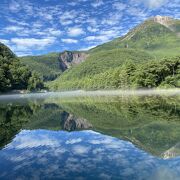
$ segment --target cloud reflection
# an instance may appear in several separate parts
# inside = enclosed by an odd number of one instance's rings
[[[91,131],[72,132],[70,133],[62,131],[54,132],[56,131],[38,130],[32,131],[23,131],[17,135],[13,141],[2,150],[0,152],[0,178],[3,179],[27,179],[39,178],[43,179],[47,178],[54,179],[130,179],[171,179],[177,179],[180,175],[180,158],[176,158],[165,160],[154,157],[135,147],[132,143]]]

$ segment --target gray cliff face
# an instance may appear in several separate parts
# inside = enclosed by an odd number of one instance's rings
[[[179,156],[180,154],[180,143],[177,143],[176,145],[164,152],[161,156],[165,159],[173,158]]]
[[[71,114],[65,113],[64,114],[64,122],[62,122],[62,126],[64,130],[71,131],[83,129],[89,129],[93,127],[91,123],[90,123],[85,119],[81,118],[77,118]]]
[[[84,61],[85,61],[88,56],[88,54],[83,52],[76,52],[66,51],[62,53],[61,53],[59,57],[60,68],[64,71],[72,66],[72,65],[79,64]]]

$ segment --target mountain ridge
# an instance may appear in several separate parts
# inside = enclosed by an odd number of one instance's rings
[[[56,90],[64,90],[79,89],[83,88],[93,90],[93,89],[116,88],[130,88],[134,87],[139,88],[172,87],[180,87],[179,76],[179,71],[180,39],[177,35],[180,30],[180,20],[176,20],[169,17],[156,16],[145,21],[131,30],[125,36],[118,38],[89,50],[89,56],[86,61],[77,66],[71,68],[56,80],[48,85],[51,89],[51,85]],[[175,66],[175,72],[176,74],[173,73],[171,66]]]
[[[65,51],[58,53],[50,53],[45,55],[37,56],[29,56],[20,58],[21,62],[29,67],[29,69],[34,70],[39,73],[43,77],[44,81],[50,81],[54,80],[59,77],[61,79],[66,81],[69,77],[69,80],[74,79],[91,76],[108,71],[107,73],[113,73],[110,69],[122,67],[125,62],[131,61],[136,64],[141,64],[147,60],[159,60],[165,57],[179,56],[180,48],[180,20],[176,19],[166,16],[161,16],[157,15],[159,16],[152,17],[146,20],[132,29],[125,35],[108,42],[100,45],[87,51]]]
[[[95,52],[104,50],[108,50],[116,48],[132,48],[148,50],[152,53],[153,53],[151,50],[154,50],[154,56],[155,55],[159,57],[165,57],[162,55],[163,54],[158,52],[158,50],[164,50],[164,54],[167,55],[178,54],[176,47],[180,42],[179,34],[180,32],[180,20],[171,18],[172,17],[161,16],[157,16],[149,18],[140,24],[139,24],[133,28],[125,35],[121,37],[116,38],[113,40],[104,44],[96,46],[96,47],[89,50],[90,54]],[[166,23],[160,23],[160,21],[157,17],[161,19],[166,17],[170,23],[168,23],[172,25],[167,28],[165,25],[162,25]],[[168,49],[173,49],[173,53],[167,54],[169,53]],[[164,21],[162,22],[166,22],[168,21]],[[173,31],[171,30],[174,29]]]

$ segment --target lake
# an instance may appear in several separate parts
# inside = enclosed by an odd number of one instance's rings
[[[142,179],[173,180],[180,179],[180,95],[179,91],[142,91],[133,92],[129,91],[106,91],[90,92],[78,91],[76,92],[46,93],[19,95],[10,95],[0,96],[0,179],[104,179],[132,179],[144,180]]]

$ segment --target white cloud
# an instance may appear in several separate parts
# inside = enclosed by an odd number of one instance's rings
[[[168,2],[168,0],[139,0],[141,1],[137,0],[132,0],[131,4],[132,3],[134,2],[138,3],[142,3],[147,6],[147,7],[151,9],[158,8],[162,6]]]
[[[8,148],[11,149],[20,149],[29,148],[33,148],[41,146],[48,146],[59,147],[60,145],[60,141],[59,141],[55,139],[52,140],[48,135],[42,135],[37,138],[33,138],[35,137],[34,135],[29,133],[29,135],[27,136],[23,133],[27,133],[29,131],[25,132],[27,131],[23,131],[19,134],[21,134],[21,136],[18,136],[16,139],[17,143],[15,147],[13,144],[8,145]]]
[[[74,28],[69,28],[68,31],[68,35],[71,36],[77,36],[81,35],[85,33],[83,29],[78,27],[72,27]]]
[[[14,32],[23,31],[25,29],[23,27],[19,26],[6,26],[8,27],[4,28],[4,30],[10,32]]]
[[[108,16],[102,20],[102,24],[106,24],[111,26],[114,25],[119,24],[120,20],[121,21],[123,14],[119,12],[116,12],[108,14]]]
[[[94,2],[90,4],[95,8],[96,8],[104,4],[105,3],[101,0],[97,0]]]
[[[89,32],[98,32],[99,30],[99,29],[94,27],[88,26],[87,29]]]
[[[74,19],[77,17],[77,12],[75,11],[66,11],[61,15],[60,16],[60,23],[65,26],[66,25],[72,24]]]
[[[152,8],[156,8],[160,7],[168,1],[166,0],[146,0],[146,5],[147,3],[148,7]]]
[[[71,20],[60,20],[60,23],[64,26],[66,26],[72,24],[74,22]]]
[[[87,20],[86,18],[86,23],[90,24],[92,26],[97,27],[97,19],[95,18],[88,18]]]
[[[82,154],[85,154],[89,152],[89,147],[84,146],[80,145],[77,145],[72,148],[73,151],[72,152],[76,154],[80,154],[78,155]]]
[[[79,49],[79,51],[86,51],[96,47],[98,45],[92,45],[94,46],[90,46]]]
[[[89,36],[83,39],[86,41],[90,41],[97,42],[97,41],[103,43],[107,42],[110,38],[106,35],[99,35],[95,36]]]
[[[105,36],[99,35],[101,36],[89,36],[85,38],[85,40],[90,41],[98,41],[96,40],[100,41],[104,41],[108,39],[106,36]]]
[[[128,6],[125,4],[120,2],[117,2],[113,3],[113,8],[114,8],[121,11],[122,10],[123,10]]]
[[[7,45],[8,43],[9,45],[9,40],[4,39],[0,39],[0,42]]]
[[[61,41],[68,44],[77,43],[79,42],[75,39],[61,39]]]
[[[55,38],[54,37],[51,37],[42,39],[28,38],[13,38],[12,37],[11,42],[14,43],[19,46],[24,46],[29,48],[30,46],[30,48],[35,46],[39,46],[37,47],[42,48],[51,44],[55,42]]]
[[[47,31],[46,35],[48,32],[48,35],[57,36],[61,35],[63,33],[61,31],[53,28],[48,28]]]
[[[72,6],[76,6],[78,4],[75,2],[69,2],[68,5]]]
[[[13,0],[13,1],[10,2],[9,6],[9,10],[15,12],[19,11],[21,7],[19,3]]]
[[[83,140],[80,138],[76,138],[78,139],[70,139],[66,141],[66,144],[75,144],[81,142]]]
[[[22,52],[16,51],[16,54],[18,57],[29,56],[33,54],[30,52]]]
[[[19,56],[28,55],[30,55],[34,49],[39,50],[43,50],[48,46],[53,44],[56,40],[56,38],[54,37],[49,37],[45,38],[38,39],[34,38],[13,38],[9,41],[9,45],[12,50]]]
[[[111,29],[113,30],[101,31],[99,35],[93,36],[88,36],[85,38],[83,39],[86,41],[90,41],[95,42],[99,41],[98,42],[104,43],[115,37],[117,37],[119,34],[119,29]]]

